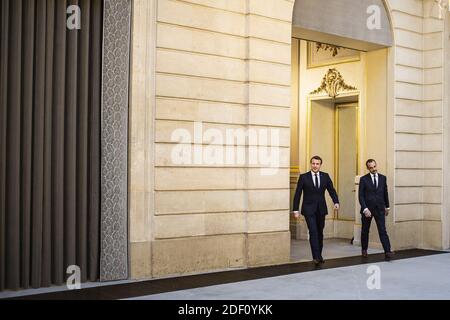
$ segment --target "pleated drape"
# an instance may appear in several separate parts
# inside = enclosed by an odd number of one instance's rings
[[[99,275],[100,163],[100,114],[102,42],[102,0],[2,0],[0,11],[1,40],[0,59],[0,290],[62,285],[67,277],[66,270],[69,265],[79,265],[83,281],[96,281]],[[67,7],[74,4],[81,8],[81,30],[71,30],[67,28]]]

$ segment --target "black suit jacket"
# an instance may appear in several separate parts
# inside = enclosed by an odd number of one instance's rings
[[[311,173],[310,171],[301,175],[300,175],[295,193],[293,207],[293,211],[299,211],[299,204],[303,192],[304,195],[301,213],[304,215],[313,215],[318,209],[321,214],[326,215],[328,214],[327,206],[325,198],[325,191],[326,189],[335,204],[339,203],[338,196],[333,186],[332,180],[328,174],[324,172],[319,172],[320,176],[320,187],[317,189],[314,185]]]
[[[387,181],[386,176],[378,173],[378,186],[376,189],[373,183],[370,173],[365,175],[360,178],[359,187],[359,202],[361,206],[361,215],[366,207],[371,211],[376,210],[384,211],[385,208],[389,208],[389,203]]]

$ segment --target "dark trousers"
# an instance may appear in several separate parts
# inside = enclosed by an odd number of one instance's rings
[[[379,237],[385,252],[390,252],[391,250],[389,238],[386,230],[385,223],[385,214],[384,210],[382,211],[374,209],[368,209],[372,212],[372,216],[367,218],[363,213],[361,219],[362,219],[361,242],[362,250],[367,250],[368,248],[369,237],[369,233],[372,217],[375,219],[377,226]]]
[[[321,214],[318,210],[314,214],[310,215],[305,215],[305,219],[308,227],[309,233],[309,240],[313,259],[319,259],[322,257],[323,241],[323,231],[325,224],[325,215]]]

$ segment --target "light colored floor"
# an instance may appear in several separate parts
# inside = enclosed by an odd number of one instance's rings
[[[324,245],[322,255],[325,260],[329,259],[360,255],[361,251],[361,247],[352,245],[349,240],[345,239],[324,239]],[[312,257],[311,252],[310,245],[308,240],[291,240],[291,262],[296,262],[311,261]],[[370,254],[383,252],[383,250],[369,248],[368,253]]]
[[[346,299],[355,300],[372,300],[383,299],[390,300],[403,299],[407,300],[418,299],[450,299],[450,253],[386,262],[382,262],[371,265],[367,264],[347,267],[314,271],[261,279],[165,293],[135,298],[145,300],[222,300],[226,299],[235,300],[267,299],[272,300],[284,299],[289,300],[303,300],[312,299],[327,300],[331,299],[336,300]],[[380,280],[380,289],[369,289],[367,284],[369,278],[374,275],[367,269],[372,266],[379,268]]]

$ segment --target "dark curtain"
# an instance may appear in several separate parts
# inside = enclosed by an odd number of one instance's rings
[[[81,269],[82,281],[96,281],[99,276],[100,164],[100,115],[102,36],[102,0],[1,0],[0,23],[1,27],[0,68],[0,290],[61,285],[67,279],[66,268],[71,265],[78,265]],[[81,30],[68,30],[67,25],[67,6],[77,4],[81,9]]]

